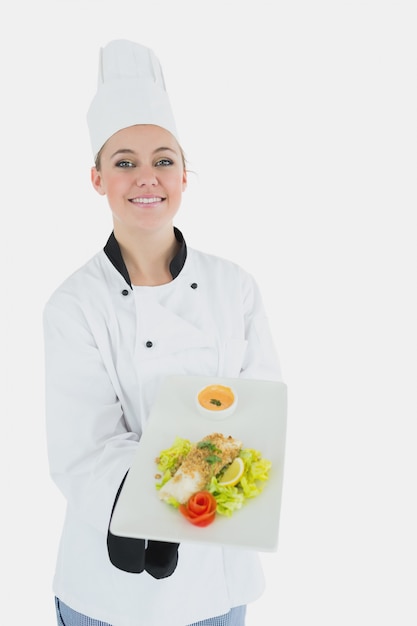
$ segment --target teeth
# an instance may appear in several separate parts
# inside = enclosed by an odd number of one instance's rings
[[[151,198],[136,198],[132,199],[132,202],[137,203],[148,204],[157,202],[161,201],[159,197],[153,197]]]

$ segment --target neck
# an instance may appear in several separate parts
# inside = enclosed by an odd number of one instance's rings
[[[178,249],[178,243],[175,237],[172,225],[169,229],[152,233],[138,234],[125,233],[117,232],[116,227],[114,231],[117,240],[132,283],[133,285],[142,286],[155,286],[168,283],[172,281],[172,277],[169,266]]]

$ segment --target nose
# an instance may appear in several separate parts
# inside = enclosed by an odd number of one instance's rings
[[[146,166],[142,165],[143,166],[138,167],[136,173],[136,183],[139,187],[149,185],[157,185],[158,183],[157,177],[154,168],[150,166]]]

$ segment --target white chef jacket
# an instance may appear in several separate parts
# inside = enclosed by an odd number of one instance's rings
[[[106,543],[108,526],[117,491],[132,462],[141,434],[162,381],[169,375],[200,375],[275,380],[281,379],[277,356],[258,288],[253,278],[233,262],[187,248],[180,232],[174,229],[182,250],[171,263],[172,281],[160,286],[132,286],[116,240],[112,234],[105,248],[67,279],[51,296],[44,308],[46,383],[46,429],[51,476],[68,501],[52,589],[63,602],[82,613],[117,626],[182,626],[228,612],[230,608],[256,600],[264,591],[264,580],[258,553],[253,551],[224,547],[181,543],[177,568],[170,577],[158,580],[146,573],[128,573],[113,566],[109,559]]]

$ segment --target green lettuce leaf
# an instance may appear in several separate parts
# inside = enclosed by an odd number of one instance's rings
[[[176,437],[172,446],[162,451],[157,460],[157,468],[163,475],[163,480],[166,482],[173,476],[184,459],[188,454],[192,446],[191,442],[187,439]]]

